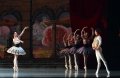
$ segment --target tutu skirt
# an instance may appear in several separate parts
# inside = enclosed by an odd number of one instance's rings
[[[81,47],[78,49],[77,49],[76,53],[82,54],[81,53],[87,54],[91,54],[93,51],[94,50],[90,47],[83,47],[85,46]]]
[[[68,55],[69,53],[69,48],[66,48],[60,51],[60,55]]]
[[[20,47],[13,46],[7,50],[7,53],[9,53],[17,55],[25,55],[26,53],[23,48],[19,46]]]
[[[73,54],[78,53],[76,52],[77,50],[78,49],[82,46],[80,45],[82,44],[79,43],[75,44],[72,48],[71,46],[69,53],[71,54]]]
[[[77,49],[76,47],[72,47],[72,49],[71,47],[69,53],[71,54],[75,54]]]

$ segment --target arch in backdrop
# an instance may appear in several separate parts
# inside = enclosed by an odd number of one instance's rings
[[[12,46],[12,36],[14,31],[17,31],[19,33],[21,29],[21,28],[20,24],[21,26],[22,17],[19,11],[13,10],[6,10],[8,11],[4,11],[0,13],[1,17],[0,21],[1,19],[0,24],[0,49],[8,48]],[[4,55],[4,50],[2,50],[0,55],[3,59]]]
[[[32,34],[33,32],[33,38],[32,36],[33,40],[33,54],[34,58],[51,58],[53,54],[53,47],[52,44],[53,46],[53,41],[51,38],[49,43],[47,39],[46,41],[46,38],[45,38],[47,34],[45,36],[44,31],[52,24],[52,20],[56,19],[55,18],[54,13],[52,9],[47,7],[48,6],[43,6],[45,7],[41,7],[41,8],[36,10],[33,14],[32,17],[33,17],[32,21],[33,25],[32,26],[33,30]]]

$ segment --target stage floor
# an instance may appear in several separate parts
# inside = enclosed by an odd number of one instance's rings
[[[42,77],[47,77],[45,78],[49,77],[53,78],[54,77],[77,77],[75,78],[80,77],[96,77],[95,72],[95,70],[89,69],[87,73],[85,73],[83,69],[79,69],[78,71],[72,70],[65,70],[64,68],[60,68],[61,67],[57,68],[19,68],[19,71],[18,72],[14,72],[12,68],[0,68],[0,78],[10,77],[15,78],[22,78],[20,77],[24,78],[22,77],[27,78],[33,77],[31,78]],[[120,71],[111,71],[111,73],[109,77],[120,77]],[[101,69],[99,73],[99,77],[106,77],[108,76],[106,72],[106,71]]]

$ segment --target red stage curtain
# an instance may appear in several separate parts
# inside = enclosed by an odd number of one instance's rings
[[[96,26],[100,26],[104,28],[108,27],[107,26],[107,15],[106,17],[107,11],[107,2],[109,1],[105,0],[70,0],[70,12],[71,26],[74,32],[76,30],[74,29],[80,28],[80,29],[84,26],[89,26],[87,27]]]

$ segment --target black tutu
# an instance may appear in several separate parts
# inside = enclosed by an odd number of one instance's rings
[[[76,44],[72,47],[71,47],[69,52],[71,53],[69,54],[73,54],[77,53],[77,49],[78,49],[82,46],[80,45],[82,44],[78,43]]]
[[[94,51],[93,50],[91,47],[87,47],[83,46],[84,47],[79,47],[81,48],[77,49],[76,53],[81,54],[82,53],[86,54],[90,54]]]
[[[68,55],[69,53],[69,48],[64,48],[66,49],[62,49],[60,52],[60,55]]]
[[[77,49],[76,47],[72,47],[72,49],[71,47],[69,53],[71,54],[75,54]]]

